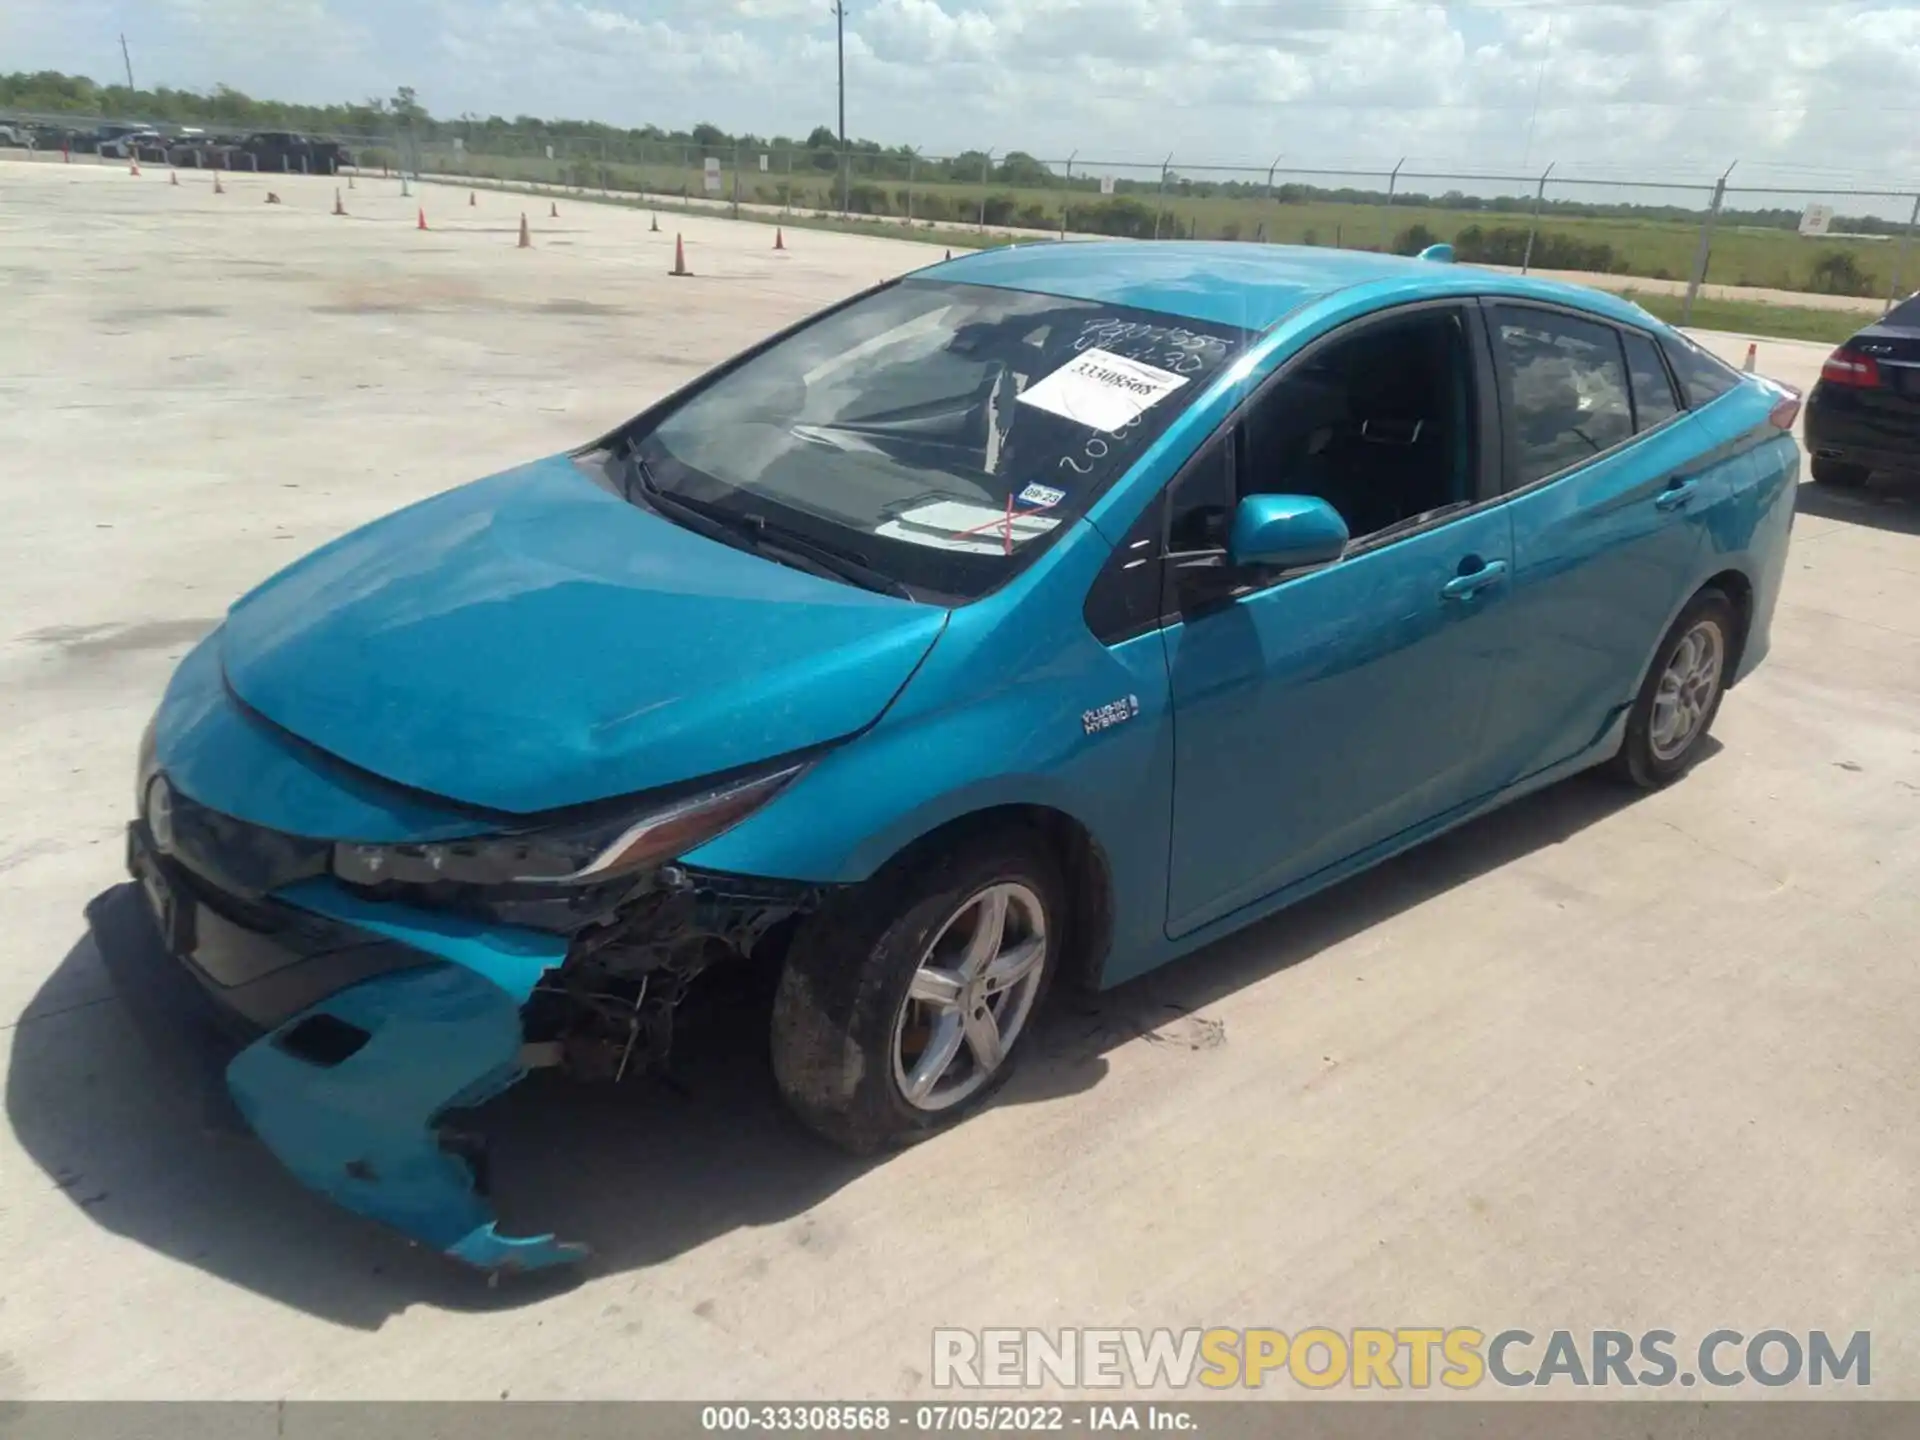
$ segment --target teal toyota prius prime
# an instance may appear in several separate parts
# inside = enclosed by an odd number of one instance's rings
[[[250,592],[178,667],[140,747],[128,883],[90,907],[94,936],[135,1016],[194,1054],[215,1098],[307,1186],[484,1270],[570,1262],[580,1245],[499,1231],[486,1192],[485,1103],[538,1066],[610,1083],[660,1070],[687,995],[767,976],[773,1076],[803,1123],[856,1152],[914,1141],[981,1107],[1008,1076],[1055,981],[1112,987],[1523,793],[1592,765],[1659,787],[1695,760],[1725,692],[1765,656],[1794,508],[1796,393],[1732,369],[1622,299],[1422,258],[1248,245],[1115,242],[1026,246],[963,256],[860,293],[707,373],[591,445],[446,491],[335,540]]]

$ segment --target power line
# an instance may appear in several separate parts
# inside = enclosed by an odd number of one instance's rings
[[[833,11],[836,21],[836,37],[838,80],[838,137],[841,156],[841,210],[843,215],[847,212],[849,199],[850,167],[847,156],[845,56],[845,0],[834,0]]]
[[[1537,75],[1533,103],[1528,125],[1523,163],[1530,157],[1535,136],[1546,71],[1551,52],[1552,32],[1552,15],[1548,19],[1544,47]]]

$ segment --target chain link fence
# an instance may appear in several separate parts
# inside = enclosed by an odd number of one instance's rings
[[[729,214],[814,219],[978,235],[1194,239],[1325,246],[1406,253],[1447,242],[1462,261],[1530,271],[1632,278],[1630,289],[1682,298],[1689,318],[1697,299],[1733,289],[1779,292],[1800,302],[1859,310],[1890,304],[1920,284],[1914,234],[1920,222],[1920,187],[1825,189],[1734,185],[1730,174],[1685,181],[1587,176],[1543,165],[1536,174],[1452,173],[1412,165],[1337,171],[1279,155],[1268,166],[1222,165],[1176,155],[1115,160],[1090,153],[1050,159],[986,148],[938,157],[904,147],[887,150],[648,139],[629,134],[578,136],[494,123],[434,122],[328,136],[355,169],[722,209]],[[99,123],[91,117],[0,117],[30,135],[56,128],[83,151]],[[318,152],[259,156],[244,148],[222,150],[212,163],[291,169],[332,163]]]

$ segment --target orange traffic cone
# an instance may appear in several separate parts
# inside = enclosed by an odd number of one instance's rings
[[[265,203],[270,204],[278,204],[282,203],[277,193],[272,192],[268,192]]]
[[[477,206],[477,197],[475,192],[470,189],[469,201],[470,207]]]
[[[356,188],[355,183],[355,177],[350,173],[347,178],[347,188]]]
[[[550,218],[558,218],[557,201],[550,201]]]
[[[420,207],[418,211],[417,226],[418,230],[424,231],[429,228],[424,213],[424,207]]]
[[[518,248],[531,248],[530,234],[527,216],[523,211],[520,221],[518,240]]]
[[[650,230],[651,233],[657,233],[661,230],[658,221],[657,212],[652,215]]]
[[[129,173],[134,176],[140,175],[140,171],[137,156],[134,156],[130,161],[130,169]]]
[[[1747,350],[1743,368],[1744,373],[1755,373],[1757,361],[1757,343],[1750,342]]]
[[[682,237],[676,233],[676,243],[674,265],[673,269],[669,272],[672,277],[687,277],[692,275],[691,271],[687,268]]]
[[[952,258],[951,249],[945,251],[945,259],[949,262]]]
[[[213,177],[213,191],[216,195],[225,193],[220,173],[216,170]]]
[[[776,240],[773,248],[777,251],[783,251],[788,247],[785,247],[782,227],[776,226]]]
[[[336,216],[345,216],[347,213],[344,208],[343,202],[340,189],[336,186],[335,203],[332,214]]]
[[[177,188],[179,184],[177,170],[172,170],[170,173],[170,185]]]

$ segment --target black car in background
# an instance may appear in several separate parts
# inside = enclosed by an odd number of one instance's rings
[[[337,142],[315,138],[294,132],[256,132],[241,143],[240,150],[252,158],[254,168],[261,171],[320,174],[332,174],[352,164],[351,154]]]
[[[1848,339],[1828,359],[1805,407],[1804,429],[1813,480],[1836,486],[1860,486],[1876,471],[1920,478],[1920,296],[1918,292]]]
[[[250,170],[254,166],[241,154],[241,141],[234,137],[195,130],[183,130],[170,140],[167,157],[168,163],[183,168],[232,169]]]

